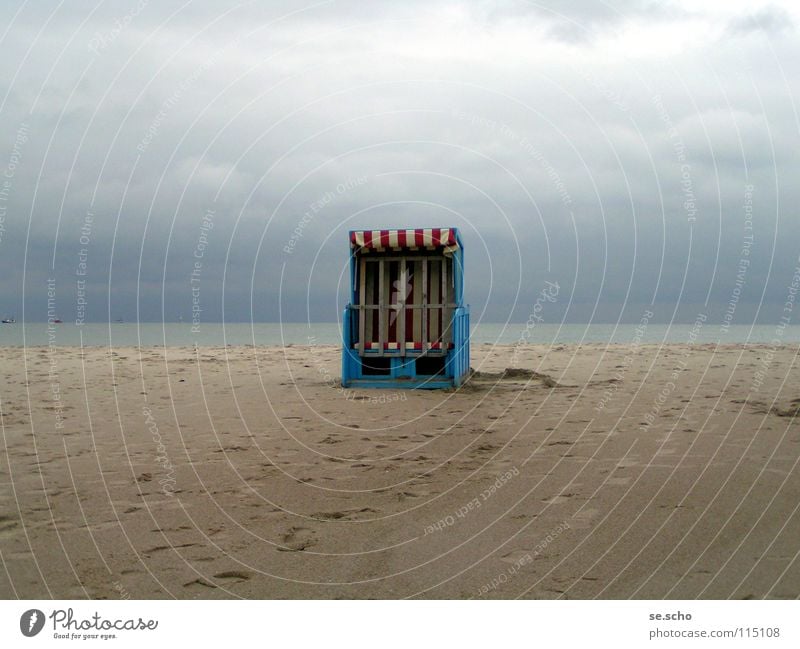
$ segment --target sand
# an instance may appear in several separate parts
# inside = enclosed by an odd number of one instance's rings
[[[792,598],[800,596],[800,384],[795,347],[683,345],[475,347],[472,365],[482,373],[461,391],[343,391],[338,385],[340,351],[335,347],[125,348],[0,348],[3,455],[0,465],[0,597],[11,598]]]

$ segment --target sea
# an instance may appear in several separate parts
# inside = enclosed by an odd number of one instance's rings
[[[203,323],[198,327],[183,323],[90,323],[79,325],[68,323],[49,325],[45,322],[0,324],[0,346],[92,346],[113,347],[132,346],[155,347],[178,347],[244,345],[335,345],[341,342],[340,323]],[[530,327],[524,323],[480,323],[472,327],[471,342],[479,344],[544,344],[548,345],[590,343],[621,344],[703,343],[722,344],[800,344],[800,325],[792,325],[781,328],[774,325],[732,325],[726,328],[708,321],[699,327],[695,324],[646,324],[538,324]]]

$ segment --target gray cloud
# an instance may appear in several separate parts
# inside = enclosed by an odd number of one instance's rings
[[[544,22],[547,26],[546,34],[550,38],[567,43],[576,44],[588,43],[608,30],[632,21],[668,21],[677,20],[688,15],[687,11],[671,2],[655,0],[607,0],[600,2],[586,2],[582,0],[541,0],[533,3],[523,0],[519,2],[499,3],[489,3],[486,13],[490,20],[518,20],[522,18],[538,22]]]
[[[88,318],[186,319],[192,308],[191,273],[199,260],[201,296],[206,320],[337,319],[346,295],[347,229],[455,225],[462,228],[468,251],[468,299],[489,320],[524,319],[545,280],[560,282],[564,292],[549,318],[638,319],[642,307],[654,301],[660,318],[693,318],[697,308],[724,309],[734,288],[746,235],[745,195],[752,184],[754,242],[737,316],[775,318],[795,266],[800,225],[789,209],[798,202],[798,123],[792,100],[796,87],[797,43],[753,39],[690,41],[695,24],[736,24],[746,16],[706,17],[663,3],[557,3],[560,14],[596,35],[565,48],[553,3],[470,3],[326,3],[300,11],[295,3],[243,6],[223,15],[212,3],[194,2],[184,9],[122,2],[72,5],[51,15],[43,8],[25,6],[5,38],[0,66],[0,174],[15,154],[19,159],[2,202],[0,313],[29,319],[44,318],[46,279],[56,277],[62,319],[74,318],[79,262],[85,255]],[[616,26],[659,24],[687,44],[632,42],[621,57]],[[283,249],[310,212],[290,254]],[[788,10],[769,6],[756,16],[777,15]],[[25,123],[26,142],[16,142]]]
[[[744,16],[740,16],[731,20],[728,26],[728,32],[733,35],[744,35],[756,32],[763,32],[769,35],[776,35],[784,31],[795,30],[794,22],[786,10],[781,7],[773,5],[767,5],[754,12]]]

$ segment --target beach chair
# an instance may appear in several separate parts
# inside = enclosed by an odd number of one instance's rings
[[[464,248],[456,228],[350,231],[350,300],[343,312],[342,383],[344,387],[393,388],[442,388],[459,386],[466,378],[469,368],[469,308],[463,304],[463,270]]]

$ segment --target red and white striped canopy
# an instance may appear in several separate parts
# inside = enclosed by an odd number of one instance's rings
[[[457,249],[456,229],[452,228],[419,228],[415,229],[369,230],[351,232],[351,246],[365,251],[402,250],[435,249],[443,246],[446,252],[452,252]]]

